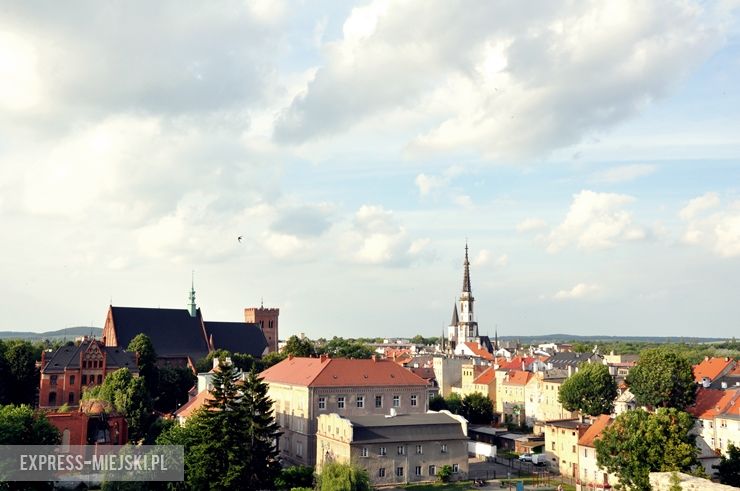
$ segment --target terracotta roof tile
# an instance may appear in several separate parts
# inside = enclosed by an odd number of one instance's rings
[[[725,370],[736,362],[732,359],[712,357],[704,360],[694,366],[694,374],[696,382],[701,382],[704,377],[706,377],[713,381]]]
[[[301,386],[323,387],[336,386],[428,386],[427,382],[420,377],[390,360],[377,359],[311,358],[292,357],[284,360],[262,372],[260,376],[267,382],[275,382]]]
[[[504,381],[504,384],[513,385],[526,385],[529,381],[533,374],[529,372],[518,370],[510,370],[508,373],[508,379]]]
[[[474,342],[464,342],[465,346],[467,346],[474,355],[488,360],[493,360],[493,355],[484,348],[478,346],[478,343]]]
[[[700,419],[714,419],[714,417],[737,405],[737,402],[734,406],[730,403],[737,398],[738,390],[722,390],[701,388],[697,391],[697,395],[695,404],[687,408],[687,412]]]
[[[495,378],[495,371],[493,367],[489,367],[479,375],[475,379],[473,383],[476,384],[483,384],[487,385],[491,383]]]
[[[191,399],[177,410],[174,414],[178,417],[189,418],[197,410],[203,407],[206,401],[212,399],[212,396],[210,392],[204,390]]]
[[[601,415],[593,421],[591,425],[583,434],[579,439],[578,444],[583,446],[594,447],[594,440],[599,437],[605,428],[613,422],[612,418],[608,415]]]

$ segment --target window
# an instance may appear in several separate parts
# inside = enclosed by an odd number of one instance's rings
[[[297,442],[296,445],[296,455],[300,457],[301,456],[302,456],[303,451],[303,447],[302,442]]]
[[[428,466],[429,476],[435,476],[436,474],[436,466],[433,464],[432,464]]]
[[[68,403],[70,404],[74,404],[74,393],[72,392],[71,391],[68,395]]]
[[[584,457],[586,457],[587,459],[588,455],[588,449],[586,448],[584,448]]]
[[[56,392],[50,392],[48,398],[48,405],[51,406],[56,406]]]
[[[458,473],[459,471],[459,465],[457,464],[453,464],[452,467],[452,472],[454,473]]]
[[[83,374],[82,377],[82,382],[81,382],[83,386],[86,385],[87,385],[87,375]]]
[[[574,444],[572,447],[572,453],[576,453],[576,447]]]
[[[447,453],[448,449],[447,444],[441,444],[441,453]]]
[[[411,406],[413,407],[417,406],[417,395],[412,395],[411,398]]]
[[[337,397],[337,405],[338,409],[344,409],[345,407],[345,398],[344,396],[341,396]]]
[[[386,454],[386,447],[380,447],[379,450],[379,455],[381,456],[385,456]]]
[[[97,375],[97,383],[98,385],[102,384],[102,374],[98,374],[100,375]]]
[[[396,476],[399,477],[403,477],[404,473],[404,468],[402,467],[396,467]]]
[[[422,474],[422,467],[420,466],[416,466],[415,469],[415,475],[417,476],[421,476]]]
[[[393,398],[393,407],[399,407],[400,405],[400,396],[394,395]]]
[[[403,445],[399,445],[397,448],[397,454],[400,455],[404,455],[405,453],[405,448]]]
[[[423,452],[423,450],[422,445],[416,445],[416,454],[422,454]]]
[[[57,384],[57,375],[51,375],[50,378],[50,385],[52,386],[56,386]]]
[[[361,457],[368,457],[368,448],[366,447],[362,447],[361,452]]]
[[[74,385],[75,383],[75,375],[70,375],[69,382],[70,385]]]
[[[378,471],[378,477],[385,477],[385,468],[379,468]]]
[[[381,408],[382,406],[382,396],[378,395],[376,395],[375,398],[375,407],[377,408]]]
[[[319,397],[318,400],[318,407],[321,411],[322,410],[326,409],[326,398],[324,397]]]
[[[556,447],[555,442],[551,442],[551,450],[555,451],[556,449]]]
[[[356,407],[359,408],[364,408],[364,396],[357,396],[356,401]]]

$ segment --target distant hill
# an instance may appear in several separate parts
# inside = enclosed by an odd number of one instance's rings
[[[77,326],[54,331],[38,332],[10,331],[0,331],[0,339],[20,339],[33,341],[46,339],[50,340],[69,339],[73,339],[77,336],[92,335],[98,338],[102,337],[103,329],[98,327],[82,326]]]
[[[730,338],[693,337],[679,337],[675,336],[671,337],[657,336],[627,336],[583,335],[559,334],[546,334],[548,335],[524,336],[499,336],[499,340],[518,340],[524,344],[534,344],[554,342],[558,342],[565,343],[570,341],[585,342],[615,342],[619,341],[626,342],[676,343],[680,342],[691,343],[722,342]]]

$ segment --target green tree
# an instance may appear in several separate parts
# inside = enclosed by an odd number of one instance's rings
[[[39,386],[40,374],[36,367],[36,362],[40,357],[40,350],[27,341],[12,341],[6,344],[4,356],[9,378],[1,380],[7,385],[5,390],[6,394],[6,402],[18,404],[32,404],[35,402],[36,392]]]
[[[727,456],[723,455],[719,463],[715,467],[717,470],[718,477],[721,483],[736,487],[740,487],[740,447],[735,446],[732,442],[728,446]]]
[[[155,419],[152,410],[152,402],[142,377],[134,377],[128,369],[122,368],[105,377],[103,384],[90,388],[83,393],[83,400],[101,400],[109,402],[115,409],[126,417],[128,426],[129,440],[138,441],[146,436],[150,426]]]
[[[315,479],[314,478],[314,468],[309,466],[292,466],[281,469],[279,476],[275,480],[274,484],[276,489],[281,490],[293,490],[297,488],[306,488],[313,489]]]
[[[649,472],[690,471],[692,467],[698,464],[697,454],[698,450],[694,442],[695,436],[690,433],[694,425],[694,418],[689,414],[674,408],[660,408],[653,415],[641,409],[628,411],[619,415],[612,425],[608,426],[595,442],[598,465],[617,475],[621,483],[631,489],[645,490],[650,489]]]
[[[282,351],[286,355],[292,355],[298,357],[310,357],[316,355],[316,350],[313,343],[309,339],[305,338],[302,339],[297,336],[293,335],[287,341],[285,346]]]
[[[264,370],[283,361],[288,356],[281,352],[270,352],[262,357],[259,364],[259,370]]]
[[[157,394],[153,404],[156,410],[167,413],[174,411],[181,405],[188,401],[188,392],[193,386],[197,379],[190,368],[178,367],[164,367],[159,369]]]
[[[577,372],[563,382],[559,390],[558,400],[567,411],[578,411],[593,416],[612,413],[614,401],[617,396],[617,386],[615,380],[610,374],[607,366],[599,363],[583,363]]]
[[[219,350],[211,351],[203,358],[202,358],[195,363],[195,368],[197,373],[205,373],[211,371],[213,368],[213,359],[224,359],[231,356],[230,352],[226,350],[221,349]]]
[[[437,394],[431,398],[429,402],[429,409],[432,411],[438,411],[448,409],[447,403],[444,397],[440,394]]]
[[[10,371],[5,356],[7,348],[6,344],[0,339],[0,380],[4,381],[4,383],[0,384],[0,405],[9,403],[10,391],[8,390],[12,379]]]
[[[370,358],[374,353],[370,346],[362,342],[344,339],[335,336],[334,338],[321,347],[316,349],[318,355],[324,353],[334,358],[343,358],[366,359]]]
[[[243,382],[239,382],[239,375],[233,365],[221,362],[212,379],[213,386],[212,399],[207,402],[204,410],[196,412],[183,427],[172,428],[161,435],[157,442],[161,444],[184,444],[186,453],[185,472],[188,486],[193,489],[270,489],[280,472],[275,443],[280,433],[271,413],[272,402],[267,396],[267,385],[261,382],[255,371],[251,371]]]
[[[493,418],[493,406],[491,400],[486,396],[479,392],[476,392],[471,394],[466,395],[462,400],[460,412],[471,424],[490,424]]]
[[[449,465],[444,465],[439,468],[436,475],[437,479],[441,482],[446,483],[450,481],[453,473],[453,468]]]
[[[34,412],[29,405],[6,405],[0,407],[0,445],[55,445],[61,443],[60,433],[48,420],[42,412]]]
[[[157,355],[150,338],[145,334],[139,332],[130,342],[126,350],[137,354],[137,360],[140,376],[144,377],[145,383],[150,396],[153,399],[157,397],[159,386],[159,370],[157,364]]]
[[[320,491],[368,491],[371,489],[369,476],[366,470],[354,464],[347,464],[332,462],[327,462],[323,467],[321,472],[318,477],[318,484],[317,489]]]
[[[642,406],[665,407],[671,407],[683,410],[695,402],[697,385],[694,380],[692,365],[685,357],[673,350],[664,348],[649,349],[641,353],[639,363],[630,371],[626,381],[635,397],[636,402]]]
[[[445,400],[448,410],[454,414],[461,414],[462,410],[462,400],[457,393],[451,393]]]

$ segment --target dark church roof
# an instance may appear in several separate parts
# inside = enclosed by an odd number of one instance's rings
[[[216,349],[224,349],[234,353],[242,353],[251,355],[260,358],[267,347],[267,342],[263,333],[258,324],[239,322],[214,322],[206,321],[204,324],[209,341],[213,336],[213,344]]]
[[[459,316],[458,318],[457,308],[456,304],[453,304],[453,311],[450,326],[457,326],[459,323]]]
[[[127,347],[131,340],[139,333],[144,333],[150,338],[158,357],[188,357],[194,362],[206,356],[209,351],[201,322],[201,313],[199,308],[196,317],[191,317],[187,309],[171,309],[124,307],[110,307],[118,346]]]
[[[106,354],[106,367],[109,371],[121,368],[127,368],[132,372],[138,373],[135,353],[129,352],[117,347],[106,347],[99,341],[91,340],[87,340],[76,346],[64,346],[60,348],[49,357],[48,362],[42,369],[42,373],[50,373],[63,372],[65,368],[70,369],[80,369],[80,354],[88,349],[91,343],[96,342],[100,350]]]

